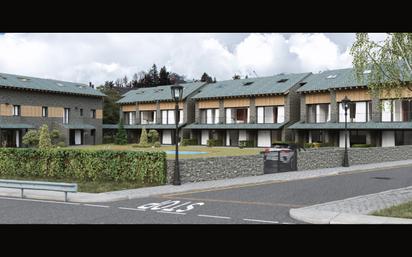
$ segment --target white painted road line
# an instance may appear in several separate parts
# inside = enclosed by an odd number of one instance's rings
[[[221,219],[231,219],[231,217],[221,216],[207,215],[200,214],[197,216],[202,217],[214,218]]]
[[[125,210],[141,211],[146,211],[144,210],[134,208],[120,207],[117,208]]]
[[[186,215],[186,213],[178,213],[174,212],[160,211],[156,211],[159,213],[174,214],[182,215]]]
[[[252,219],[244,219],[242,220],[256,222],[268,223],[279,224],[279,222],[275,221],[260,220]]]
[[[71,205],[80,205],[80,203],[64,202],[65,201],[59,202],[60,201],[43,200],[32,199],[22,198],[14,198],[4,197],[0,197],[0,199],[14,200],[19,201],[28,201],[35,202],[52,203],[64,204]]]
[[[101,205],[87,204],[82,204],[85,206],[95,207],[104,208],[110,208],[110,206]]]

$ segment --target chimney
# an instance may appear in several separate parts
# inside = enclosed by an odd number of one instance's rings
[[[90,81],[89,83],[89,87],[94,88],[94,86]]]

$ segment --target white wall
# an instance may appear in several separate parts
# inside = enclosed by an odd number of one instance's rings
[[[395,146],[395,132],[393,131],[382,131],[382,147],[388,147]]]
[[[162,144],[172,144],[172,130],[163,130],[162,135]]]
[[[285,121],[285,117],[284,106],[279,106],[278,108],[278,112],[277,123],[283,123]]]
[[[270,131],[266,131],[260,130],[258,132],[258,139],[257,146],[260,147],[269,147],[271,146],[271,142]]]
[[[209,140],[209,131],[207,130],[202,130],[201,133],[201,145],[207,145],[207,140]]]
[[[247,134],[246,130],[239,130],[239,141],[242,141],[247,140]]]

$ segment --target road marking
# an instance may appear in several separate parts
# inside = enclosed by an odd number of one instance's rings
[[[120,209],[126,210],[141,211],[146,211],[144,210],[134,208],[122,207],[117,207]]]
[[[110,206],[100,205],[88,204],[84,204],[82,205],[93,207],[106,208],[110,208]]]
[[[223,219],[231,219],[231,217],[221,216],[207,215],[200,214],[197,216],[204,217],[212,218]]]
[[[242,220],[256,222],[268,223],[279,224],[279,222],[275,221],[260,220],[252,219],[244,219]]]
[[[180,213],[174,212],[160,211],[156,211],[159,213],[174,214],[182,215],[186,215],[186,213]]]
[[[280,206],[285,207],[296,208],[305,207],[305,205],[288,204],[282,203],[277,203],[257,202],[240,201],[232,200],[226,200],[216,199],[200,198],[180,197],[179,198],[179,199],[197,201],[213,202],[232,203],[240,204],[253,205],[273,206]],[[169,199],[169,197],[163,197],[161,198]]]
[[[19,201],[28,201],[35,202],[52,203],[64,204],[71,205],[80,205],[80,203],[64,202],[55,201],[49,200],[42,200],[32,199],[22,198],[0,197],[0,199],[14,200]]]

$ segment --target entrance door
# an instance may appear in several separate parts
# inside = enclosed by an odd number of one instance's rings
[[[270,147],[271,145],[271,140],[270,131],[263,130],[265,131],[259,130],[258,133],[258,139],[257,146],[260,147]]]
[[[207,130],[202,130],[201,133],[201,145],[207,145],[207,141],[209,140],[209,131]]]
[[[75,130],[75,145],[81,145],[82,143],[82,131],[80,130]]]
[[[172,131],[170,130],[164,130],[162,134],[162,144],[168,144],[168,145],[172,144]]]

